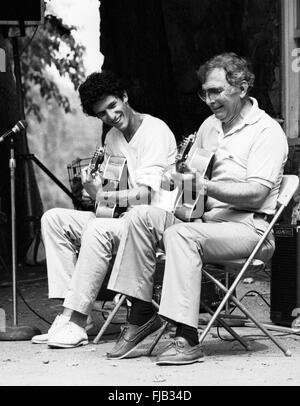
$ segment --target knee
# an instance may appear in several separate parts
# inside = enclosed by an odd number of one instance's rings
[[[99,222],[94,221],[90,221],[86,227],[83,231],[81,237],[81,249],[87,249],[85,248],[91,249],[91,248],[97,251],[101,247],[105,247],[109,253],[113,248],[113,242],[114,238],[109,228],[104,225],[99,224]]]
[[[60,209],[58,208],[53,208],[48,210],[42,215],[41,219],[41,223],[42,227],[44,227],[48,225],[52,225],[56,222],[55,221],[59,216]]]
[[[267,263],[272,257],[275,251],[275,242],[274,237],[271,236],[269,239],[268,238],[258,252],[256,257],[265,263]]]
[[[180,224],[175,224],[166,229],[163,236],[164,242],[166,244],[170,241],[176,239],[181,239],[188,240],[193,239],[193,237],[190,232],[190,231],[186,225],[186,223],[178,223]]]
[[[86,242],[91,243],[92,240],[94,244],[98,242],[102,243],[105,241],[109,241],[113,239],[110,229],[104,221],[104,224],[103,224],[95,219],[88,222],[88,223],[82,232],[82,244],[85,244]]]
[[[104,234],[106,230],[102,227],[101,228],[101,224],[96,223],[96,221],[90,221],[86,226],[82,233],[82,237],[92,237],[96,235],[103,234]]]
[[[146,222],[150,215],[151,218],[152,208],[153,207],[146,205],[140,205],[132,208],[128,213],[126,217],[126,221],[128,225],[133,224]]]

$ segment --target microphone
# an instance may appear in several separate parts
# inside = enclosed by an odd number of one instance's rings
[[[28,124],[27,123],[25,120],[19,120],[12,129],[3,134],[0,138],[0,143],[3,142],[6,138],[11,136],[12,135],[16,134],[21,131],[26,129]]]

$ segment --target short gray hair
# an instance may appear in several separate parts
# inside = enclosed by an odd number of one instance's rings
[[[210,71],[216,68],[221,68],[225,70],[226,74],[226,78],[229,84],[236,87],[240,87],[241,83],[245,80],[248,84],[248,92],[254,86],[255,76],[252,71],[251,62],[244,57],[240,57],[236,54],[232,52],[228,52],[217,55],[210,59],[202,65],[200,67],[197,72],[197,75],[200,80],[202,84],[206,81],[207,76]]]

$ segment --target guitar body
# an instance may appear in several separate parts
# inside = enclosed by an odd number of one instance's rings
[[[109,156],[102,175],[103,179],[103,191],[113,191],[124,190],[128,188],[128,178],[127,171],[126,158],[119,156]],[[117,203],[107,202],[104,201],[97,205],[96,212],[96,217],[116,218],[120,216],[121,214],[127,210],[127,206],[121,207]]]
[[[182,190],[178,195],[176,200],[174,213],[176,217],[186,222],[189,222],[197,218],[201,218],[204,212],[205,208],[205,197],[201,191],[194,193],[192,191]],[[191,169],[196,170],[199,175],[206,178],[210,178],[211,169],[212,167],[214,154],[206,150],[200,148],[196,148],[193,152],[191,156],[186,159],[186,165]]]

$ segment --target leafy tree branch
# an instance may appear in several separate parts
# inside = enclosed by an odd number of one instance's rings
[[[84,76],[83,56],[85,47],[77,43],[71,32],[77,28],[63,24],[62,20],[52,15],[47,15],[43,26],[39,26],[37,30],[33,32],[33,39],[21,38],[20,44],[21,52],[21,65],[23,81],[24,99],[26,114],[33,113],[40,122],[43,118],[39,104],[35,103],[31,89],[36,86],[39,88],[40,94],[46,101],[55,100],[60,107],[67,113],[71,112],[71,106],[68,97],[64,96],[56,84],[51,78],[47,71],[49,67],[55,66],[60,76],[69,78],[76,91]]]

